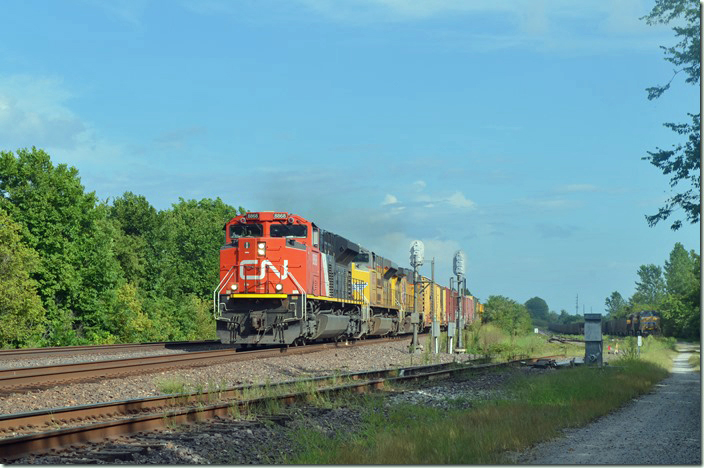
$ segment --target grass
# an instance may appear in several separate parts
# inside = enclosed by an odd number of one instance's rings
[[[512,463],[506,456],[507,451],[519,451],[539,442],[555,437],[564,428],[581,426],[619,407],[651,389],[654,384],[668,375],[668,371],[659,362],[668,362],[671,345],[666,341],[653,339],[644,346],[640,356],[626,356],[603,368],[585,367],[570,368],[531,377],[517,378],[508,383],[502,397],[481,403],[470,409],[441,410],[426,406],[410,405],[385,406],[382,398],[372,395],[359,398],[355,403],[363,416],[363,428],[356,433],[341,432],[331,437],[311,429],[300,430],[291,437],[299,444],[297,454],[287,463],[321,464],[492,464]]]
[[[688,361],[691,366],[692,366],[695,372],[700,372],[701,359],[700,354],[701,353],[694,353],[689,357]]]

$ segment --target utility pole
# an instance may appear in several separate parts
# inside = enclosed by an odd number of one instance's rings
[[[431,262],[431,299],[432,327],[431,334],[433,339],[433,343],[434,353],[438,355],[439,349],[439,324],[437,320],[436,307],[435,309],[434,269],[434,265],[435,261],[434,256]]]
[[[418,284],[419,286],[417,268],[423,265],[424,246],[421,240],[416,240],[411,243],[411,253],[410,262],[414,269],[413,276],[414,291],[413,304],[413,312],[411,316],[411,324],[413,331],[413,335],[410,353],[419,353],[418,338],[418,328],[419,318],[417,310]]]
[[[457,277],[458,295],[458,310],[456,323],[457,331],[457,349],[463,349],[462,336],[463,321],[462,318],[462,305],[464,293],[463,285],[465,278],[465,255],[463,251],[459,250],[455,253],[453,264],[453,268],[454,272]]]

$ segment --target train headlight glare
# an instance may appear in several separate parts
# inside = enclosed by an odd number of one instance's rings
[[[275,287],[276,291],[281,291],[283,288],[282,284],[277,284]]]
[[[263,255],[265,254],[265,250],[266,244],[263,242],[259,242],[257,251],[259,255]]]
[[[231,290],[234,291],[236,291],[238,287],[239,286],[235,283],[234,282],[231,286]]]

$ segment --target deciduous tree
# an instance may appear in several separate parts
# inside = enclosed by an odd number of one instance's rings
[[[21,226],[12,220],[7,212],[0,205],[0,348],[13,348],[25,346],[37,346],[44,331],[45,311],[37,292],[37,282],[31,278],[31,273],[39,266],[39,257],[35,250],[31,249],[22,242],[20,234]]]
[[[650,227],[669,218],[676,209],[682,209],[687,221],[694,223],[699,222],[700,202],[699,192],[700,188],[700,113],[688,113],[690,122],[680,123],[670,122],[663,124],[677,134],[677,142],[669,149],[657,148],[642,159],[649,161],[670,177],[670,186],[679,190],[666,201],[656,214],[645,216]],[[677,74],[685,72],[685,83],[695,86],[699,84],[700,72],[700,39],[699,2],[695,0],[656,0],[656,4],[648,15],[643,18],[649,24],[677,24],[672,28],[679,41],[674,47],[661,47],[665,53],[665,59],[676,67],[674,75],[666,84],[647,88],[648,100],[656,99],[669,89]],[[682,219],[675,219],[671,225],[672,230],[678,230],[682,224]]]

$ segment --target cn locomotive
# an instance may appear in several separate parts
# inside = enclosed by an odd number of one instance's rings
[[[661,334],[661,316],[659,312],[652,310],[648,310],[637,313],[633,313],[625,317],[602,321],[602,333],[609,335],[620,336],[629,336],[640,335],[644,336]],[[557,333],[568,334],[584,334],[584,322],[575,322],[577,323],[564,324],[552,323],[548,324],[548,329]]]
[[[436,285],[419,289],[416,308],[420,318],[419,323],[412,323],[414,285],[413,270],[405,268],[341,236],[323,229],[303,217],[287,212],[249,212],[233,218],[225,224],[225,244],[220,251],[220,282],[213,295],[218,338],[224,343],[245,347],[255,345],[293,345],[325,340],[358,339],[368,336],[397,335],[425,330],[434,318],[443,324],[454,320],[458,304],[458,292]],[[483,305],[471,296],[463,296],[461,309],[465,323],[472,323],[476,313],[483,312]]]

